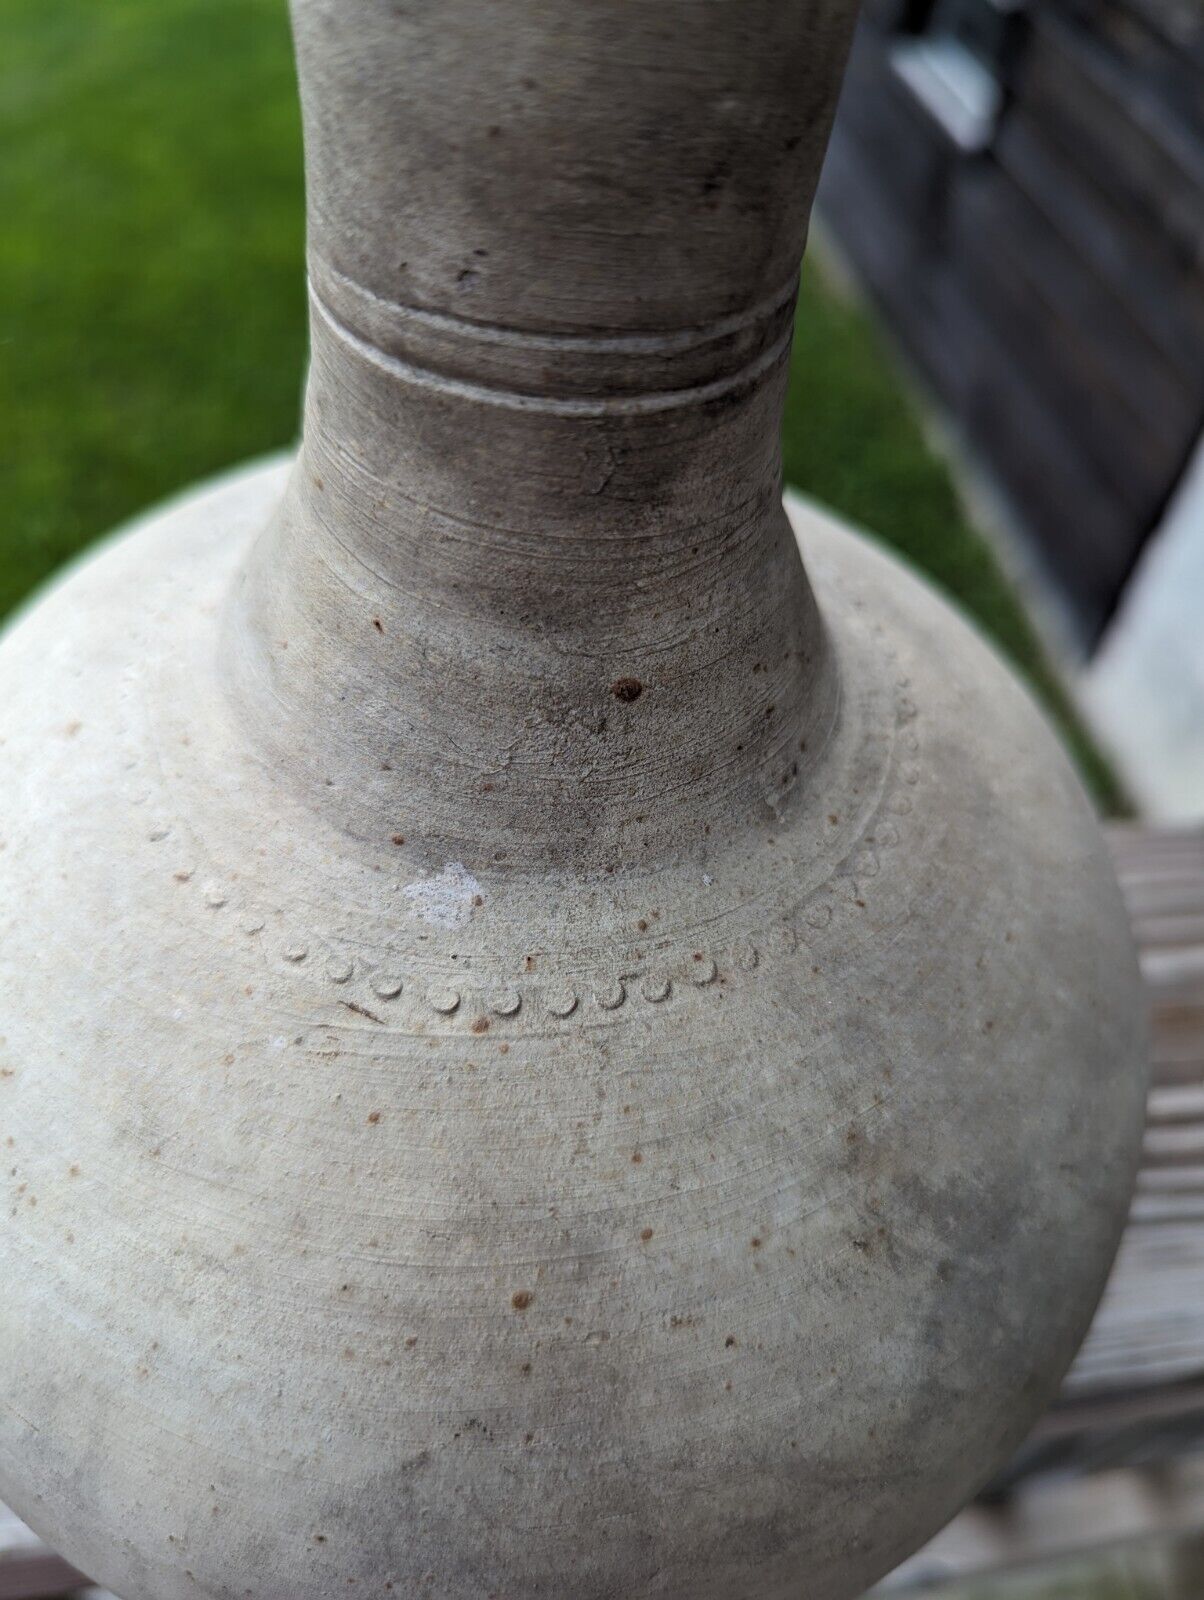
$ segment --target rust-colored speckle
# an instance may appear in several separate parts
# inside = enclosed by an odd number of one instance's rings
[[[475,908],[481,908],[484,904],[484,897],[478,894],[473,896],[472,903]]]
[[[631,1160],[632,1164],[638,1165],[642,1163],[643,1158],[641,1152],[636,1151],[631,1154]]]
[[[635,677],[621,677],[611,685],[611,693],[619,701],[625,703],[632,703],[639,699],[643,691],[643,684]]]
[[[650,1227],[646,1227],[641,1232],[640,1237],[643,1242],[647,1243],[654,1237],[654,1230]]]
[[[828,814],[828,820],[830,825],[837,825],[840,819],[838,814],[833,812]]]
[[[536,959],[534,955],[528,954],[525,958],[524,963],[524,967],[527,972],[534,971],[536,966]]]
[[[400,833],[394,833],[391,837],[391,842],[396,846],[403,846],[405,843],[405,836]]]
[[[405,1349],[413,1349],[418,1344],[417,1336],[410,1336],[405,1339],[404,1343]]]
[[[532,1370],[532,1364],[529,1362],[525,1362],[520,1366],[520,1371],[524,1376],[530,1374]]]
[[[760,1237],[754,1236],[750,1242],[750,1247],[755,1250],[760,1249],[763,1241]]]
[[[531,1291],[521,1290],[513,1294],[511,1300],[512,1307],[518,1311],[525,1311],[531,1304],[534,1297]]]
[[[382,1113],[378,1110],[369,1113],[367,1117],[367,1122],[372,1125],[380,1124]]]
[[[498,1053],[501,1055],[505,1055],[509,1053],[510,1046],[508,1042],[503,1041],[498,1044]]]
[[[372,624],[375,630],[383,634],[383,625],[379,617],[374,617],[372,620]]]
[[[471,1025],[471,1032],[475,1034],[482,1034],[488,1031],[490,1025],[488,1017],[483,1016],[478,1016]]]
[[[481,789],[482,793],[491,793],[494,789],[494,785],[491,781],[482,782]]]

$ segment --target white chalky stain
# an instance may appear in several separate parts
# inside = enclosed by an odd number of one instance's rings
[[[466,922],[472,914],[474,899],[482,895],[481,885],[461,862],[448,862],[437,876],[405,885],[402,892],[413,904],[416,912],[421,920],[443,928],[455,928]]]

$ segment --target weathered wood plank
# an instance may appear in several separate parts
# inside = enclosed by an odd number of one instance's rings
[[[1005,172],[989,169],[961,173],[950,189],[945,245],[950,265],[977,300],[985,316],[1026,352],[1025,372],[1056,415],[1060,429],[1136,521],[1151,520],[1161,506],[1167,483],[1178,475],[1195,440],[1204,403],[1204,391],[1183,381],[1137,328],[1128,306],[1071,250]]]
[[[1085,269],[1095,274],[1110,290],[1159,355],[1187,386],[1199,392],[1204,355],[1204,272],[1179,262],[1145,215],[1121,204],[1091,172],[1075,165],[1066,152],[1046,137],[1023,99],[1016,101],[1002,123],[992,152],[994,159]]]
[[[952,180],[946,167],[932,166],[921,198],[903,199],[883,170],[874,144],[850,125],[837,124],[820,195],[821,212],[851,260],[895,337],[996,473],[1090,631],[1098,628],[1110,613],[1145,531],[1145,518],[1105,476],[1106,447],[1090,456],[1084,447],[1080,398],[1063,387],[1054,397],[1042,389],[1040,364],[1031,353],[1049,340],[999,315],[960,255],[947,247]],[[895,126],[889,143],[923,149],[932,139],[915,111],[904,130]],[[1144,491],[1147,517],[1164,490],[1147,472]],[[1127,448],[1121,430],[1112,435],[1113,454],[1119,459]]]
[[[1204,28],[1179,0],[1098,0],[1087,17],[1064,5],[1027,8],[1027,39],[1008,71],[1009,102],[990,150],[971,159],[960,152],[891,68],[896,0],[881,0],[859,33],[820,194],[820,209],[902,345],[997,476],[1063,587],[1088,639],[1106,622],[1146,537],[1159,521],[1204,426],[1204,104],[1197,71],[1188,93],[1170,40],[1187,38],[1204,52]]]
[[[1154,1397],[1160,1389],[1174,1397],[1169,1414],[1179,1415],[1199,1401],[1182,1384],[1204,1385],[1204,932],[1192,910],[1204,915],[1204,829],[1157,833],[1131,826],[1112,828],[1109,837],[1122,889],[1131,912],[1151,1003],[1152,1080],[1137,1191],[1114,1271],[1097,1316],[1064,1386],[1061,1404],[1091,1405],[1097,1417],[1109,1415],[1111,1402],[1131,1410],[1147,1405],[1161,1413],[1165,1402]],[[1171,919],[1147,915],[1152,898],[1161,907],[1170,901],[1185,915]]]
[[[1204,241],[1204,222],[1199,203],[1204,190],[1204,147],[1135,73],[1084,29],[1075,27],[1046,8],[1034,8],[1024,66],[1023,97],[1030,112],[1076,163],[1126,205],[1145,215],[1185,263],[1198,262]]]

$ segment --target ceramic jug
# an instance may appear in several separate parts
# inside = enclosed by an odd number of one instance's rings
[[[1089,803],[1044,719],[987,645],[923,582],[869,540],[803,503],[783,511],[778,435],[800,255],[853,19],[850,0],[293,0],[307,155],[312,352],[300,452],[205,486],[106,543],[24,613],[0,644],[0,1282],[0,1498],[122,1600],[412,1600],[835,1600],[858,1592],[935,1530],[1005,1458],[1052,1396],[1094,1309],[1124,1218],[1143,1106],[1141,1003],[1126,923]]]

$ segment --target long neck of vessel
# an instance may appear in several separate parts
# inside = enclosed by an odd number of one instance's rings
[[[809,738],[830,713],[831,673],[819,619],[780,504],[779,433],[799,258],[852,20],[847,6],[804,0],[662,0],[652,7],[602,0],[549,13],[529,0],[446,0],[438,9],[359,0],[352,28],[342,0],[293,0],[306,129],[312,348],[302,453],[282,512],[248,574],[245,682],[260,686],[264,737],[283,746],[309,721],[308,761],[355,781],[348,825],[368,830],[386,798],[391,825],[451,854],[488,837],[499,859],[591,863],[622,840],[626,857],[660,854],[722,816],[770,814],[796,781]]]

